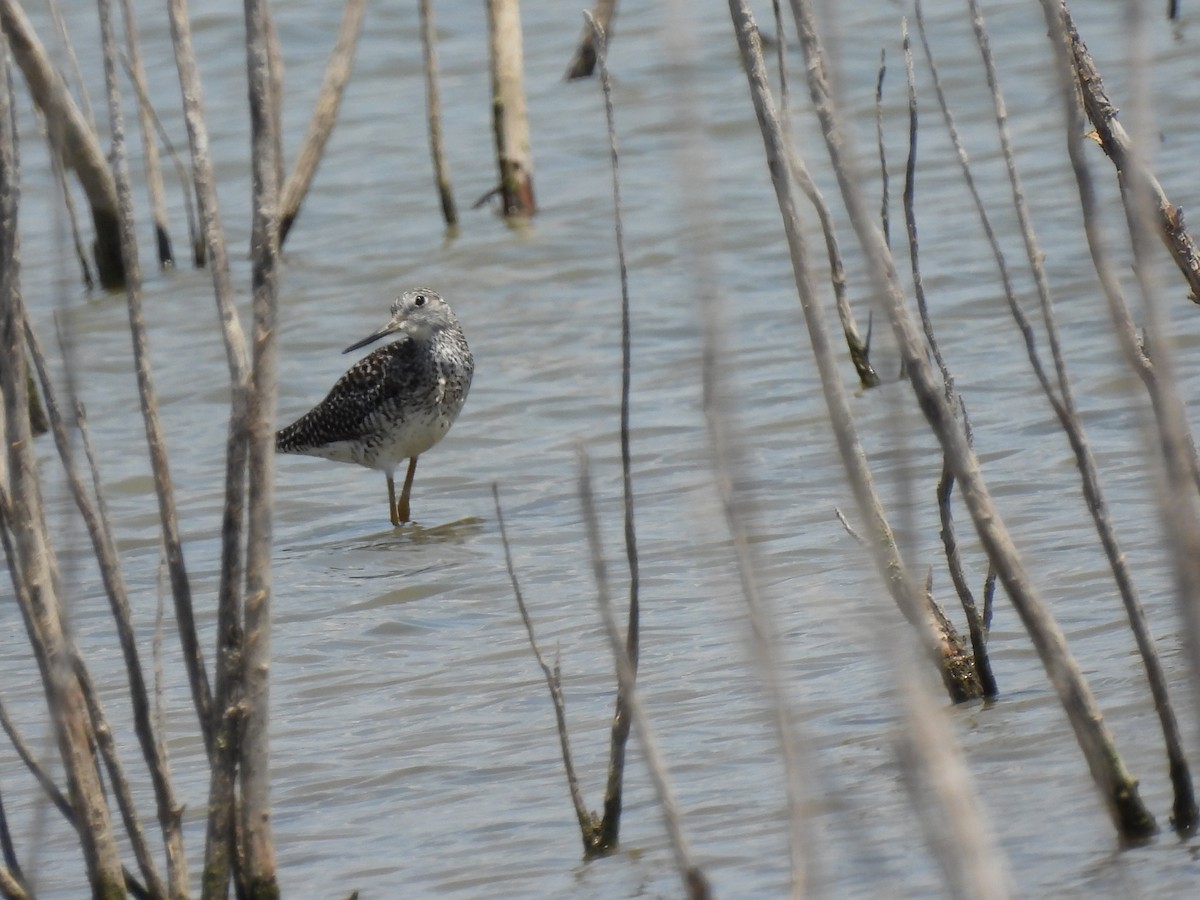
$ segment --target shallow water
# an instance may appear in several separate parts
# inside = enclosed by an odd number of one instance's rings
[[[298,896],[678,896],[679,886],[636,740],[628,773],[622,854],[584,865],[548,702],[511,594],[490,491],[498,484],[524,594],[546,651],[560,655],[576,760],[590,805],[600,806],[613,689],[577,495],[578,447],[589,452],[614,593],[625,592],[618,441],[620,299],[603,107],[597,84],[560,81],[580,25],[576,9],[526,0],[523,11],[539,216],[519,231],[469,204],[493,186],[483,8],[471,2],[438,5],[445,131],[463,231],[446,240],[429,171],[415,6],[372,7],[337,131],[285,253],[281,298],[279,419],[288,421],[318,400],[349,363],[339,350],[380,325],[397,290],[426,283],[450,299],[478,360],[472,396],[447,440],[422,458],[412,502],[417,526],[390,528],[381,474],[306,458],[277,459],[272,706],[274,829],[283,891]],[[735,482],[745,498],[758,583],[775,613],[787,693],[803,734],[818,891],[828,896],[931,896],[942,884],[899,776],[894,634],[909,634],[833,510],[855,517],[826,416],[726,8],[716,3],[692,16],[699,61],[692,73],[707,161],[717,277],[743,463]],[[749,642],[732,551],[715,500],[700,381],[703,331],[683,202],[702,174],[679,171],[679,143],[695,133],[680,117],[660,9],[622,8],[612,50],[634,337],[632,439],[643,600],[641,684],[697,858],[721,896],[783,896],[787,885],[787,839],[779,752]],[[1127,627],[1086,516],[1073,461],[1035,384],[918,61],[922,106],[917,192],[924,280],[942,349],[968,402],[984,472],[1036,580],[1065,629],[1147,801],[1165,827],[1170,800],[1157,724]],[[1191,735],[1190,696],[1142,438],[1145,403],[1120,364],[1082,238],[1037,5],[1004,1],[984,7],[1080,406],[1115,518]],[[1189,896],[1198,873],[1192,849],[1171,837],[1119,852],[1066,721],[1013,610],[999,597],[991,646],[1002,702],[948,710],[1020,896]],[[137,409],[123,296],[82,295],[58,234],[48,170],[27,102],[21,100],[23,288],[47,344],[56,308],[76,342],[75,372],[93,431],[147,658],[159,589],[157,514]],[[228,383],[207,272],[157,273],[145,243],[142,260],[151,351],[204,645],[211,648]],[[932,564],[938,599],[954,601],[938,550],[933,491],[939,461],[903,384],[852,396],[860,433],[919,573]],[[248,168],[241,10],[228,3],[196,14],[196,35],[236,284],[248,295]],[[874,154],[873,94],[880,47],[885,47],[893,244],[899,248],[906,111],[897,4],[841,4],[839,83],[865,156]],[[941,73],[1025,302],[1034,309],[969,25],[957,3],[925,4]],[[1156,169],[1170,196],[1187,211],[1196,206],[1194,113],[1200,100],[1194,17],[1178,33],[1152,18]],[[76,630],[115,721],[127,719],[119,655],[102,593],[56,476],[52,445],[40,441]],[[8,819],[46,897],[78,895],[80,859],[64,826],[39,805],[11,751],[0,752],[0,776]],[[329,4],[295,2],[277,11],[287,64],[286,145],[290,159],[302,135],[339,12]],[[174,637],[164,640],[170,751],[196,867],[207,786]],[[13,604],[0,606],[0,680],[6,705],[48,758],[41,698]],[[1117,104],[1131,111],[1122,3],[1091,2],[1075,14]],[[142,3],[145,52],[160,116],[183,147],[165,18]],[[1162,269],[1185,397],[1197,395],[1200,323],[1179,282]],[[797,142],[832,202],[836,194],[791,52]],[[85,71],[96,74],[93,9],[68,10]],[[842,233],[860,324],[868,323],[863,268],[848,228]],[[897,357],[876,313],[875,365],[893,379]],[[1090,156],[1111,205],[1111,169],[1097,148]],[[978,550],[966,548],[974,584],[983,579]]]

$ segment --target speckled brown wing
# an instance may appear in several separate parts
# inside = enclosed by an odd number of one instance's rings
[[[402,338],[369,354],[353,366],[338,380],[324,399],[300,419],[276,433],[276,450],[285,453],[303,453],[312,449],[339,442],[360,441],[375,430],[379,413],[390,396],[402,397],[416,388],[418,369],[409,364],[414,354],[411,340]]]

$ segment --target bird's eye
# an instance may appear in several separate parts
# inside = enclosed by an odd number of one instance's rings
[[[424,306],[427,298],[423,295],[418,294],[414,299],[414,305],[418,307]]]

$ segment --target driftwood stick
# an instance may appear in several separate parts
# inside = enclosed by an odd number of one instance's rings
[[[657,741],[637,690],[634,664],[628,655],[612,605],[591,484],[588,458],[581,447],[579,451],[580,472],[578,485],[591,554],[597,591],[597,603],[614,659],[619,689],[625,697],[629,716],[636,725],[643,756],[654,786],[677,867],[689,900],[707,900],[711,894],[706,878],[693,859],[689,843],[683,831],[682,821]]]
[[[868,545],[880,576],[903,614],[917,630],[926,649],[934,657],[950,695],[958,700],[970,695],[969,683],[957,684],[961,654],[955,645],[959,643],[941,630],[949,622],[942,616],[934,623],[935,612],[909,574],[878,495],[851,415],[848,398],[829,344],[814,279],[786,163],[787,147],[771,96],[756,26],[747,7],[738,0],[730,0],[731,14],[760,127],[792,261],[794,277],[835,438],[863,521],[869,523]]]
[[[487,0],[493,127],[499,174],[499,186],[504,216],[532,216],[536,210],[532,180],[533,168],[530,136],[523,79],[523,43],[518,0]]]
[[[6,484],[0,498],[0,525],[17,600],[39,667],[76,821],[90,885],[97,897],[115,895],[124,885],[118,846],[92,752],[93,734],[79,683],[69,664],[73,651],[64,626],[57,564],[45,517],[40,481],[30,430],[24,346],[25,311],[20,289],[20,261],[17,222],[18,198],[16,139],[13,127],[11,86],[6,65],[0,65],[0,359],[6,360],[0,371],[6,465]]]
[[[607,37],[596,20],[585,11],[585,16],[593,30],[593,43],[604,97],[612,174],[615,228],[621,291],[621,336],[622,358],[620,433],[622,472],[625,546],[629,570],[629,606],[625,642],[625,652],[636,678],[639,656],[640,628],[639,565],[635,530],[629,423],[631,372],[631,334],[628,280],[620,192],[619,163],[611,85],[606,62]],[[609,769],[605,795],[601,842],[608,848],[618,845],[626,751],[631,721],[627,698],[623,687],[619,682],[611,731]]]
[[[139,114],[147,116],[162,146],[171,160],[180,183],[184,187],[182,194],[193,257],[194,265],[198,268],[203,266],[205,261],[205,249],[198,231],[192,193],[188,188],[189,176],[169,134],[166,130],[146,91],[145,84],[134,79],[132,67],[127,55],[121,54],[120,59],[131,85],[135,91],[139,106]]]
[[[430,148],[436,185],[443,216],[448,229],[456,229],[458,222],[457,211],[452,189],[448,162],[445,151],[442,123],[436,27],[432,0],[418,0],[426,91],[426,109]]]
[[[138,102],[138,117],[144,153],[144,173],[154,227],[156,247],[160,268],[174,268],[174,262],[167,216],[164,185],[159,158],[159,153],[152,114],[148,103]],[[121,0],[128,62],[127,69],[139,98],[147,97],[145,69],[142,60],[137,25],[131,0]]]
[[[1173,373],[1171,346],[1163,326],[1158,297],[1148,278],[1147,241],[1152,210],[1161,206],[1153,181],[1138,174],[1126,182],[1126,213],[1133,244],[1139,288],[1143,295],[1147,335],[1156,352],[1153,364],[1148,364],[1134,332],[1124,326],[1129,315],[1115,267],[1107,252],[1088,164],[1076,136],[1081,129],[1081,118],[1072,83],[1078,76],[1080,43],[1065,5],[1043,0],[1043,7],[1059,73],[1068,131],[1067,147],[1077,182],[1089,250],[1117,332],[1118,342],[1129,366],[1140,376],[1149,395],[1163,460],[1162,479],[1158,505],[1173,567],[1178,603],[1186,631],[1185,643],[1192,657],[1194,678],[1200,676],[1195,660],[1200,659],[1200,612],[1193,601],[1200,589],[1200,522],[1192,505],[1191,485],[1196,479],[1196,458],[1185,409]],[[1176,828],[1185,831],[1195,828],[1197,816],[1191,781],[1181,748],[1177,754],[1168,728],[1167,735],[1172,780],[1176,789],[1175,815],[1181,818]]]
[[[66,85],[32,27],[18,0],[0,0],[0,26],[8,39],[13,57],[22,71],[35,102],[45,117],[52,150],[62,159],[65,168],[75,171],[91,207],[96,240],[94,255],[101,284],[110,288],[120,287],[125,277],[120,246],[116,186],[105,154],[95,134],[72,98]]]
[[[576,48],[575,53],[566,70],[564,80],[573,80],[591,77],[596,67],[597,55],[596,31],[591,22],[604,34],[606,42],[612,31],[612,22],[615,17],[616,7],[616,0],[596,0],[589,14],[590,20],[584,23]]]
[[[1028,261],[1034,277],[1054,366],[1055,384],[1051,382],[1041,362],[1032,327],[1017,297],[1000,246],[973,178],[967,157],[944,96],[924,28],[921,4],[917,3],[917,19],[925,53],[932,69],[944,117],[969,189],[995,258],[1012,315],[1023,335],[1032,369],[1070,443],[1080,473],[1083,496],[1107,558],[1143,662],[1163,733],[1175,792],[1173,824],[1186,832],[1195,826],[1198,814],[1189,768],[1159,655],[1126,559],[1118,541],[1093,455],[1074,401],[1061,344],[1048,278],[1015,160],[1005,101],[999,83],[982,12],[976,0],[967,1],[992,97],[999,139]]]
[[[326,66],[322,84],[305,139],[293,167],[282,188],[279,234],[280,244],[285,241],[298,215],[322,158],[325,146],[332,132],[345,88],[351,73],[367,0],[346,0],[338,35]]]
[[[243,715],[240,738],[241,824],[246,876],[251,897],[279,897],[270,809],[269,702],[270,635],[272,590],[271,565],[275,411],[277,391],[277,285],[279,261],[279,202],[278,129],[272,73],[276,70],[270,58],[270,12],[268,0],[247,0],[245,21],[252,136],[253,193],[253,362],[251,380],[247,476],[250,484],[247,511],[243,665]]]
[[[902,21],[902,39],[909,104],[909,151],[906,162],[902,201],[914,294],[924,335],[940,373],[946,400],[962,415],[965,430],[969,431],[965,402],[957,390],[953,376],[944,360],[929,311],[920,265],[920,247],[914,200],[915,194],[918,123],[918,109],[914,70],[907,21]],[[943,455],[942,475],[936,490],[941,534],[949,571],[967,621],[975,670],[982,695],[990,699],[999,695],[987,650],[986,632],[979,619],[977,609],[963,573],[954,530],[950,504],[955,476],[948,462]]]
[[[802,758],[778,657],[778,632],[756,576],[758,565],[749,536],[752,511],[745,493],[734,488],[747,465],[734,412],[737,408],[727,343],[726,311],[713,261],[718,239],[712,227],[712,200],[705,187],[709,182],[707,161],[700,151],[704,143],[694,125],[694,132],[682,142],[685,152],[676,166],[689,188],[685,193],[684,225],[693,236],[688,245],[691,276],[702,335],[702,363],[703,409],[708,437],[717,508],[727,531],[740,588],[740,603],[744,605],[751,655],[764,688],[780,752],[787,817],[791,898],[803,898],[813,884],[818,839],[804,808],[804,776],[813,761]],[[693,86],[681,77],[675,86],[684,120],[697,123],[701,117],[694,114],[696,99]],[[676,71],[684,72],[686,61],[676,49],[672,62]],[[789,161],[793,168],[803,169],[803,160],[794,155]],[[779,113],[787,115],[786,104]]]
[[[77,470],[67,429],[39,341],[30,324],[26,322],[25,339],[45,396],[53,436],[72,496],[84,522],[109,602],[126,668],[135,730],[153,785],[159,822],[165,844],[170,880],[176,891],[186,892],[186,859],[182,839],[179,806],[175,799],[167,761],[152,721],[149,698],[135,637],[129,599],[106,506],[98,467],[92,448],[85,410],[82,403],[76,403],[75,418],[91,473],[94,503]]]
[[[909,665],[902,674],[900,695],[905,714],[905,726],[897,744],[904,781],[930,847],[946,878],[945,886],[948,896],[981,900],[1003,900],[1013,894],[1013,884],[1003,853],[978,806],[971,784],[970,774],[947,715],[938,706],[925,683]]]
[[[125,286],[135,369],[143,418],[159,509],[161,529],[170,568],[177,624],[193,699],[206,747],[211,753],[211,694],[203,657],[198,640],[189,581],[184,559],[172,484],[149,357],[147,337],[142,308],[140,273],[132,213],[132,202],[117,70],[116,41],[107,0],[100,0],[102,32],[105,48],[105,75],[108,92],[114,163],[113,171],[119,202],[119,227],[126,278]]]
[[[66,213],[74,251],[81,270],[82,281],[89,292],[94,289],[95,283],[87,253],[80,232],[77,212],[61,159],[53,152],[50,156],[52,169]],[[45,124],[43,116],[43,129]]]
[[[511,550],[499,497],[497,484],[493,483],[492,490],[507,571],[522,620],[533,652],[545,679],[554,709],[557,729],[569,791],[581,831],[585,856],[596,856],[613,848],[599,846],[598,842],[601,832],[599,819],[587,809],[574,765],[566,720],[565,701],[562,690],[560,669],[557,660],[552,668],[546,661],[537,642],[532,621],[525,603],[512,559]]]
[[[100,700],[85,665],[76,651],[73,658],[75,673],[81,686],[96,740],[96,746],[104,762],[111,788],[115,796],[126,834],[148,890],[155,896],[166,896],[166,889],[149,848],[137,812],[129,782],[117,752],[115,741]],[[182,892],[173,895],[181,897],[186,895],[186,880]]]
[[[1182,210],[1171,203],[1162,186],[1137,150],[1132,140],[1117,117],[1118,112],[1105,91],[1102,80],[1094,61],[1080,37],[1065,1],[1061,3],[1061,12],[1070,50],[1074,76],[1087,116],[1096,132],[1100,146],[1112,161],[1123,184],[1152,197],[1158,233],[1190,288],[1189,299],[1200,304],[1200,251],[1185,225]]]
[[[12,900],[27,900],[30,896],[22,882],[19,876],[19,871],[15,872],[5,865],[0,865],[0,893]]]
[[[1137,782],[1126,769],[1094,697],[1068,647],[1063,632],[1035,588],[992,499],[963,428],[930,370],[920,333],[909,311],[891,254],[870,217],[859,187],[859,175],[848,153],[843,123],[834,103],[826,74],[825,52],[816,30],[814,6],[807,0],[791,0],[806,64],[810,91],[843,199],[868,264],[876,291],[885,304],[916,399],[950,463],[982,543],[1023,622],[1067,714],[1099,792],[1119,834],[1126,839],[1140,839],[1156,832],[1155,820],[1138,795]]]
[[[25,890],[24,877],[16,852],[8,822],[3,802],[2,792],[0,792],[0,856],[3,860],[3,866],[4,876],[9,880],[0,886],[0,890],[7,890],[15,896],[21,896],[15,892]]]
[[[222,555],[217,604],[217,651],[214,695],[212,711],[215,753],[211,765],[202,898],[224,898],[236,858],[234,839],[236,828],[235,780],[239,748],[243,632],[242,627],[243,555],[249,403],[249,359],[244,335],[235,302],[226,243],[219,212],[203,102],[203,92],[195,55],[186,0],[169,0],[168,9],[191,155],[193,179],[203,240],[208,257],[231,383],[231,415],[226,447],[225,498],[221,527]]]
[[[890,245],[890,215],[889,176],[885,136],[883,121],[883,90],[886,73],[886,51],[881,48],[875,95],[875,112],[876,138],[881,180],[880,221],[885,241]]]
[[[827,203],[812,177],[803,158],[796,153],[791,139],[790,118],[790,104],[784,51],[785,39],[781,12],[775,8],[775,17],[778,33],[781,96],[778,112],[783,123],[788,164],[793,177],[817,213],[824,237],[830,269],[830,277],[837,312],[852,363],[863,387],[868,388],[880,385],[882,381],[870,362],[870,331],[866,340],[861,337],[846,289],[846,276],[834,219]]]
[[[73,829],[82,835],[75,811],[67,797],[59,789],[50,775],[40,763],[8,715],[2,700],[0,700],[0,724],[18,756],[42,789],[46,796]],[[140,900],[151,896],[134,874],[122,866],[121,871],[125,890]],[[4,518],[4,511],[8,506],[7,495],[0,489],[0,519]],[[0,528],[7,551],[10,547],[6,529]]]
[[[84,78],[74,46],[60,4],[55,0],[48,0],[47,6],[51,14],[56,34],[62,53],[66,58],[75,91],[87,124],[92,130],[96,132],[96,117],[92,106],[87,83]]]

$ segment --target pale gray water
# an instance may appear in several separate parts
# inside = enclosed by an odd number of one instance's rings
[[[545,647],[561,654],[574,747],[590,805],[600,804],[614,679],[599,625],[576,488],[576,445],[590,451],[615,591],[623,592],[617,436],[619,303],[607,146],[598,84],[560,82],[581,22],[575,6],[527,1],[523,10],[539,216],[527,232],[467,207],[494,184],[482,5],[439,3],[445,124],[463,234],[445,241],[428,164],[415,4],[372,7],[337,132],[284,256],[279,419],[289,420],[319,399],[350,362],[339,350],[378,326],[401,288],[428,283],[454,303],[478,361],[472,396],[448,439],[422,459],[412,502],[421,529],[392,530],[380,473],[296,457],[277,459],[273,702],[274,827],[285,896],[677,896],[680,892],[650,786],[636,748],[628,775],[621,855],[584,865],[546,697],[507,583],[489,486],[499,483],[521,580]],[[832,510],[853,508],[829,431],[726,6],[712,2],[693,11],[702,64],[695,70],[719,246],[714,260],[734,360],[758,580],[777,613],[788,688],[813,774],[817,869],[826,896],[931,896],[941,884],[898,775],[895,670],[873,633],[909,635]],[[698,859],[722,897],[783,896],[788,882],[779,756],[748,645],[731,552],[714,502],[700,392],[701,325],[685,238],[675,96],[664,41],[666,11],[633,3],[622,9],[612,50],[634,323],[633,447],[644,598],[642,684]],[[1034,384],[918,61],[923,97],[918,194],[924,277],[941,343],[971,410],[979,452],[1008,524],[1065,629],[1149,804],[1165,827],[1170,800],[1156,720],[1120,609],[1082,506],[1074,464]],[[1171,594],[1138,425],[1145,406],[1117,356],[1082,238],[1037,4],[986,4],[1025,182],[1052,278],[1072,373],[1113,512],[1166,658],[1180,712],[1192,727]],[[1141,849],[1119,852],[1074,740],[1017,618],[1001,597],[991,644],[1003,701],[949,711],[1021,896],[1190,896],[1198,873],[1192,849],[1168,835]],[[82,295],[55,231],[49,176],[27,102],[22,101],[24,290],[48,344],[51,314],[62,297],[147,656],[157,595],[157,517],[131,371],[124,298]],[[210,648],[226,423],[226,372],[207,272],[157,273],[146,241],[142,259],[152,352],[198,612]],[[227,2],[194,11],[222,205],[239,287],[248,294],[248,169],[241,9]],[[898,4],[847,4],[840,27],[841,83],[865,154],[874,153],[873,90],[880,46],[887,46],[893,243],[902,248],[899,197],[907,139]],[[899,497],[903,464],[915,469],[917,572],[933,563],[939,599],[953,601],[937,548],[932,443],[910,410],[895,429],[909,391],[897,384],[852,399],[884,493]],[[1175,39],[1156,6],[1151,28],[1157,168],[1169,193],[1187,212],[1198,206],[1194,170],[1200,75],[1193,17]],[[1014,269],[1021,256],[970,29],[958,4],[938,0],[926,12],[943,76]],[[28,864],[36,840],[43,897],[78,896],[80,860],[65,826],[38,804],[11,750],[0,758],[5,806]],[[277,9],[287,64],[287,150],[299,143],[339,14],[332,4],[296,2]],[[174,638],[166,639],[172,762],[197,872],[207,785]],[[87,564],[67,568],[77,633],[116,720],[126,719],[119,654],[95,573]],[[12,603],[0,608],[3,700],[47,756],[41,694]],[[1091,2],[1074,11],[1117,103],[1130,111],[1122,3]],[[142,3],[145,51],[160,115],[184,146],[164,15]],[[1197,395],[1200,323],[1179,282],[1164,268],[1185,396]],[[798,143],[833,201],[835,194],[792,52]],[[85,71],[99,84],[90,4],[68,9]],[[66,547],[83,545],[56,478],[47,490]],[[842,234],[864,329],[863,272],[848,228]],[[891,378],[896,357],[876,315],[876,366]],[[1096,148],[1091,159],[1111,201],[1111,168]],[[1032,279],[1018,270],[1018,285],[1033,310]],[[38,446],[53,473],[53,448]]]

